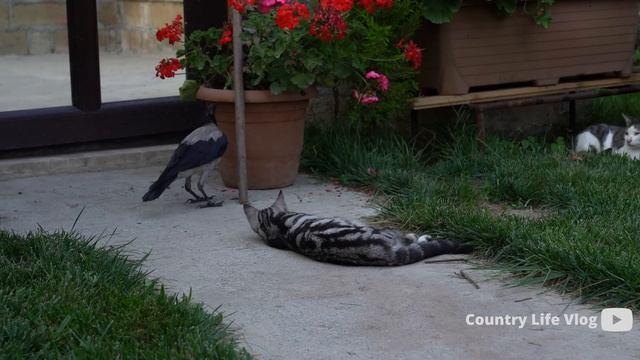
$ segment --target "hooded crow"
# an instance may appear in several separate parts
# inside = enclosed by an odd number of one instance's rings
[[[210,172],[214,169],[227,148],[228,143],[227,138],[214,123],[209,123],[194,130],[181,141],[164,170],[156,181],[150,186],[148,191],[143,197],[143,201],[150,201],[159,197],[176,178],[185,178],[185,190],[194,197],[189,202],[207,202],[203,207],[221,206],[223,201],[215,202],[213,196],[209,198],[204,189],[204,184]],[[191,178],[194,174],[199,176],[197,187],[201,195],[196,194],[191,188]]]

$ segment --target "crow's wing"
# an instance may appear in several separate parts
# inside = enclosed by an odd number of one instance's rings
[[[174,152],[164,172],[179,174],[178,173],[205,165],[221,157],[224,153],[228,144],[226,136],[223,135],[216,139],[210,138],[206,140],[200,140],[191,144],[181,143]]]
[[[159,177],[150,187],[148,191],[143,197],[143,201],[149,201],[158,198],[167,187],[176,179],[180,172],[186,171],[212,162],[221,157],[224,153],[228,144],[226,136],[220,132],[220,136],[216,138],[210,137],[205,140],[198,140],[191,143],[183,141],[174,152],[168,164]]]

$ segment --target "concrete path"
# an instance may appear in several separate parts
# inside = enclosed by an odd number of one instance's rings
[[[10,55],[0,56],[0,89],[0,111],[18,110],[59,106],[67,106],[71,104],[71,96],[68,54],[47,54],[49,55],[26,56]],[[178,96],[178,90],[184,79],[184,74],[162,80],[155,77],[155,67],[161,58],[176,55],[169,52],[156,54],[124,54],[100,53],[101,90],[102,102],[108,102],[167,96]]]
[[[194,299],[212,308],[220,307],[241,333],[244,345],[261,359],[537,359],[640,359],[640,324],[636,323],[632,333],[608,333],[600,329],[599,312],[568,304],[570,300],[537,288],[509,288],[489,272],[473,270],[461,263],[435,264],[419,263],[405,267],[385,268],[344,267],[314,262],[296,254],[267,247],[251,232],[238,201],[230,199],[237,193],[226,189],[215,179],[212,186],[226,199],[224,207],[203,209],[184,203],[186,194],[177,183],[157,201],[143,204],[140,197],[162,168],[156,166],[136,169],[0,180],[0,227],[21,232],[35,229],[38,224],[46,229],[69,228],[81,209],[85,209],[77,227],[84,234],[117,232],[108,242],[112,244],[135,240],[129,247],[133,250],[152,253],[147,264],[174,291],[185,292],[192,288]],[[285,190],[289,207],[294,210],[355,218],[373,214],[365,196],[300,175],[296,185]],[[522,330],[514,326],[483,327],[466,325],[467,314],[529,316]],[[564,325],[563,313],[595,317],[598,327]],[[270,205],[277,191],[252,191],[249,196],[258,207]],[[561,326],[531,324],[531,315],[536,314],[538,322],[541,313],[561,316]],[[477,281],[480,289],[453,274],[462,269]]]

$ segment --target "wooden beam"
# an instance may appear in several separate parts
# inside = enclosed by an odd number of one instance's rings
[[[635,85],[640,84],[640,73],[634,73],[626,78],[614,78],[599,80],[594,80],[579,82],[564,83],[550,86],[537,86],[486,91],[461,95],[445,95],[420,97],[413,99],[413,110],[419,110],[460,105],[465,105],[510,100],[547,95],[554,95],[566,93],[574,91],[584,91],[620,87],[628,85]]]

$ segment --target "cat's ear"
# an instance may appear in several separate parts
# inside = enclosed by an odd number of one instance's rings
[[[259,227],[258,214],[258,210],[252,206],[248,204],[244,204],[243,208],[247,219],[252,229],[253,229],[256,233]]]
[[[628,127],[629,127],[634,123],[638,122],[638,120],[634,118],[623,113],[622,115],[625,120],[627,128]]]
[[[287,211],[287,207],[285,202],[284,195],[282,190],[281,189],[276,200],[272,206],[271,207],[278,212],[285,212]]]

